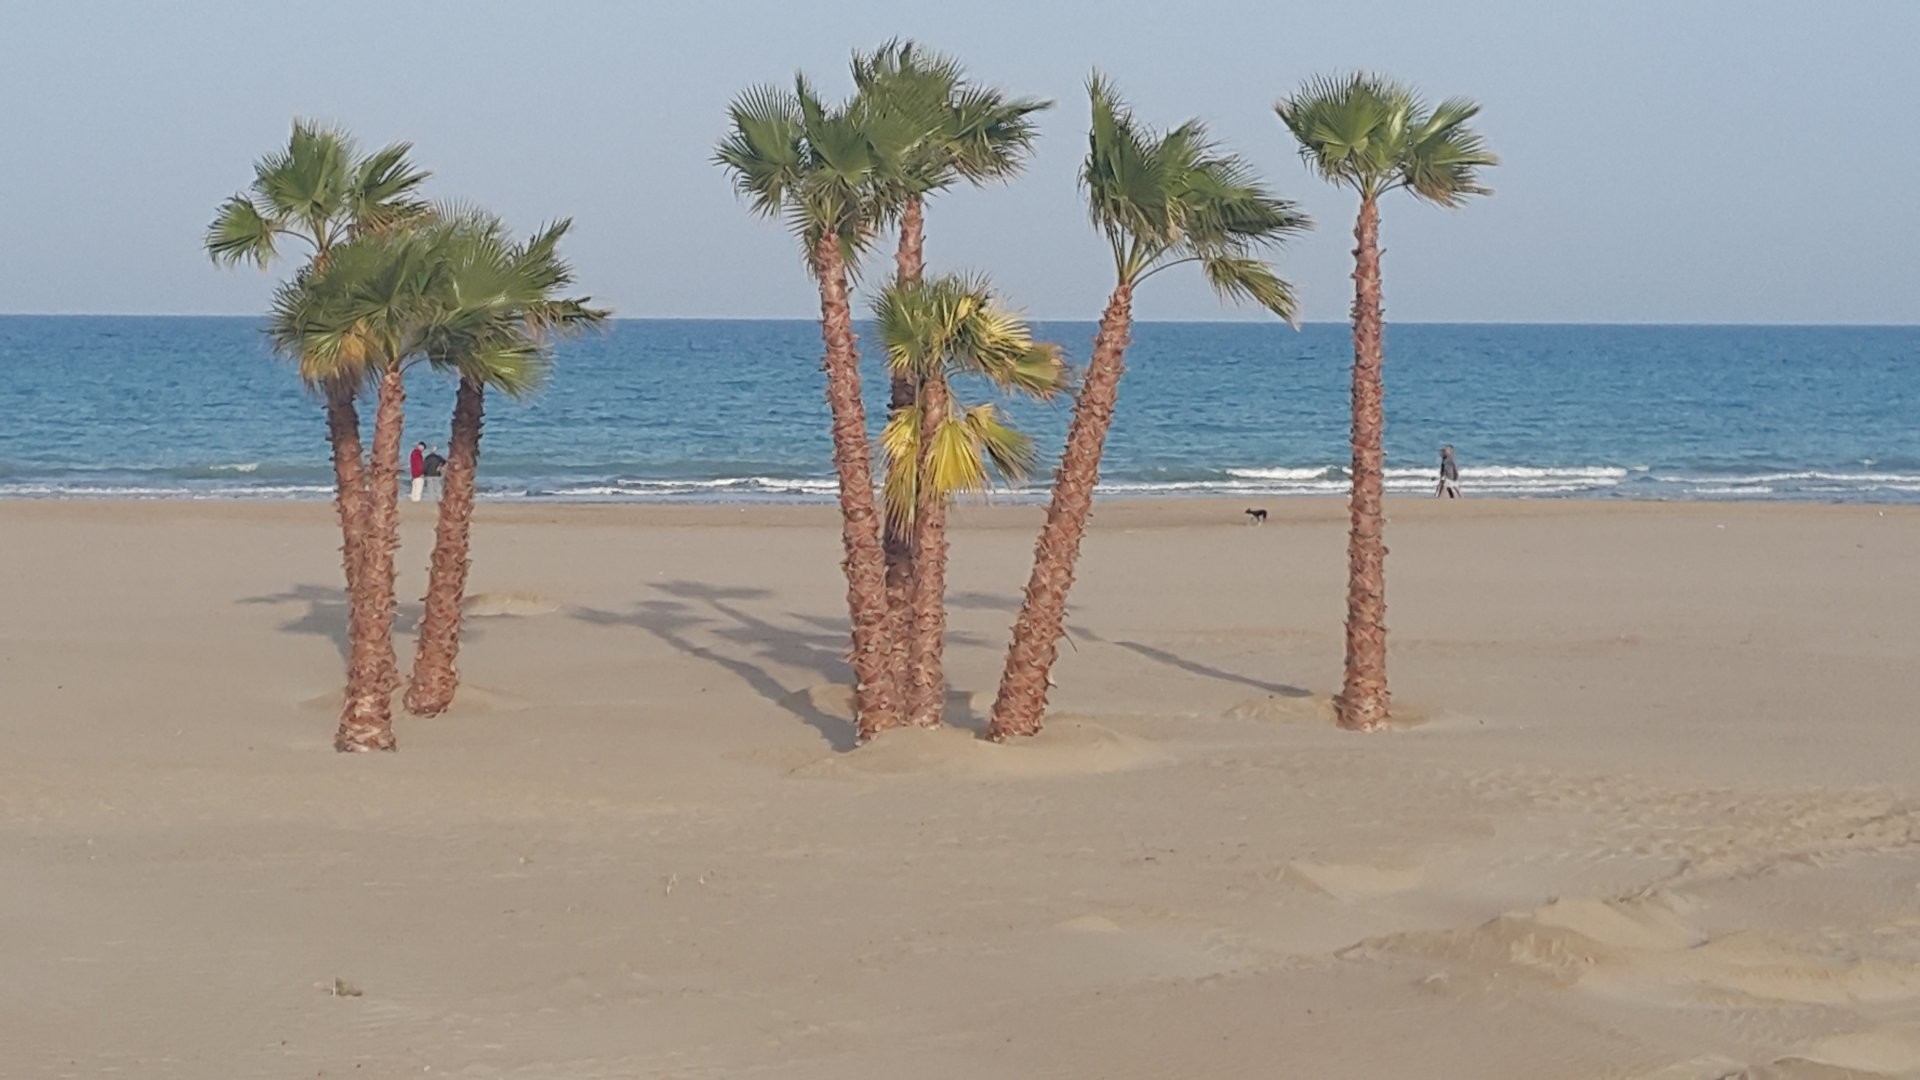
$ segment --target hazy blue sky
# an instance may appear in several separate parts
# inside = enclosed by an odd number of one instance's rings
[[[326,3],[0,0],[0,312],[246,313],[262,309],[271,281],[253,271],[217,271],[198,251],[205,221],[298,114],[345,123],[369,144],[407,138],[436,177],[432,192],[487,204],[523,228],[571,214],[583,286],[628,316],[808,316],[815,300],[789,239],[777,226],[748,219],[709,158],[732,93],[803,68],[840,90],[849,50],[905,34],[960,55],[983,80],[1057,99],[1031,173],[1010,187],[946,195],[929,212],[930,264],[988,270],[1015,301],[1040,318],[1096,318],[1111,278],[1102,248],[1087,226],[1073,179],[1085,142],[1084,76],[1098,64],[1156,124],[1201,115],[1321,224],[1281,259],[1315,320],[1345,317],[1351,202],[1304,172],[1269,107],[1308,74],[1365,65],[1410,80],[1433,95],[1468,94],[1486,103],[1481,125],[1509,164],[1493,173],[1496,196],[1456,213],[1397,199],[1384,210],[1388,317],[1411,320],[1920,322],[1920,1],[1620,0],[1586,3],[1403,0],[1043,2],[1032,0],[645,3],[331,0]],[[1214,318],[1223,312],[1197,280],[1166,275],[1140,301],[1147,318]]]

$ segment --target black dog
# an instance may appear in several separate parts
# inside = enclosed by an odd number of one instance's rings
[[[1247,509],[1243,512],[1251,518],[1251,523],[1257,525],[1264,524],[1268,517],[1268,511],[1264,509]]]

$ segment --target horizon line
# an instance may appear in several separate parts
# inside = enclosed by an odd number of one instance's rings
[[[1681,321],[1636,319],[1618,320],[1589,320],[1400,319],[1387,321],[1387,325],[1426,326],[1549,327],[1748,328],[1824,328],[1903,329],[1920,328],[1920,322],[1804,321],[1744,321],[1722,320]],[[0,318],[233,319],[261,319],[264,313],[192,312],[0,312]],[[685,322],[818,323],[816,316],[613,315],[608,322]],[[1282,321],[1253,318],[1168,318],[1136,318],[1133,325],[1287,325]],[[1025,315],[1030,323],[1098,323],[1096,318]],[[1348,320],[1302,320],[1300,326],[1351,326]],[[872,321],[868,316],[855,322]]]

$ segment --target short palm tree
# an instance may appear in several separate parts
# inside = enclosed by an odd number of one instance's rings
[[[1468,126],[1480,107],[1465,98],[1450,98],[1429,110],[1410,88],[1375,75],[1315,79],[1275,105],[1277,115],[1298,143],[1301,157],[1326,181],[1353,189],[1361,199],[1355,229],[1354,270],[1350,528],[1345,670],[1335,712],[1342,728],[1374,731],[1390,719],[1387,656],[1383,490],[1384,467],[1383,320],[1379,241],[1379,197],[1402,188],[1422,200],[1451,209],[1490,191],[1479,183],[1479,169],[1499,164],[1480,135]]]
[[[1133,296],[1138,285],[1166,269],[1195,263],[1221,297],[1250,300],[1290,321],[1297,311],[1293,292],[1261,255],[1310,225],[1294,204],[1271,193],[1247,163],[1216,145],[1201,122],[1191,120],[1161,135],[1140,124],[1104,78],[1096,74],[1089,84],[1092,112],[1089,152],[1081,175],[1093,223],[1111,247],[1116,277],[1078,396],[1044,525],[1036,547],[1034,567],[1015,626],[988,733],[995,740],[1038,733],[1045,708],[1050,668],[1056,657],[1079,548],[1090,515],[1105,437],[1111,425],[1131,327]]]
[[[428,361],[458,379],[424,609],[405,705],[414,715],[437,715],[452,703],[458,684],[457,666],[465,585],[471,564],[469,541],[486,390],[491,387],[515,398],[526,398],[542,385],[550,369],[553,337],[603,324],[609,312],[589,307],[587,299],[556,296],[574,282],[573,271],[557,250],[571,223],[562,220],[516,245],[498,218],[475,213],[448,219],[435,237],[437,269],[421,347]]]
[[[859,738],[863,741],[901,722],[900,693],[893,669],[880,515],[874,497],[868,439],[849,295],[849,278],[886,216],[879,189],[883,178],[898,175],[904,154],[915,144],[914,134],[900,118],[823,102],[802,75],[790,91],[760,86],[741,95],[730,108],[730,127],[714,158],[729,174],[736,191],[757,215],[785,220],[800,242],[804,257],[820,291],[825,371],[841,511],[852,635],[851,652]]]
[[[955,376],[981,376],[1002,390],[1048,399],[1065,388],[1067,370],[1057,346],[1035,343],[1025,322],[998,304],[986,280],[947,276],[920,284],[895,283],[874,303],[876,319],[894,377],[907,379],[913,389],[913,403],[893,413],[881,440],[890,464],[885,489],[888,520],[911,541],[914,561],[906,709],[907,722],[928,728],[942,723],[944,703],[943,642],[945,630],[946,507],[956,493],[986,491],[994,474],[1015,483],[1028,477],[1034,460],[1031,440],[1011,427],[994,404],[963,407],[956,404],[951,381]]]
[[[433,242],[416,231],[404,230],[358,237],[332,248],[328,259],[277,290],[269,333],[280,351],[297,360],[312,381],[363,379],[375,382],[379,393],[368,469],[366,527],[361,539],[356,585],[349,593],[349,662],[346,699],[334,745],[341,751],[390,750],[396,747],[391,726],[391,696],[398,680],[393,668],[392,624],[395,612],[395,554],[398,544],[398,473],[405,400],[404,370],[421,356],[422,331],[428,317],[437,263]]]
[[[276,261],[288,241],[305,247],[309,258],[301,273],[310,274],[326,266],[334,248],[352,239],[415,225],[430,213],[416,192],[429,175],[408,162],[409,145],[396,143],[364,157],[346,132],[305,121],[295,121],[287,146],[256,161],[252,185],[221,205],[203,240],[211,259],[228,266],[248,261],[264,269]],[[296,354],[301,376],[324,399],[336,484],[336,502],[343,538],[342,550],[350,613],[365,608],[352,600],[361,580],[360,564],[369,522],[370,498],[356,397],[368,373],[335,355],[327,361]],[[390,648],[379,664],[389,685],[397,681],[397,668]]]
[[[899,170],[882,183],[882,204],[888,217],[898,220],[895,281],[906,285],[918,284],[924,276],[924,203],[929,197],[962,182],[977,185],[1014,178],[1024,167],[1038,133],[1034,117],[1053,103],[1041,99],[1010,97],[1001,90],[972,83],[957,60],[898,38],[869,53],[855,53],[852,64],[857,110],[891,119],[913,135],[914,143],[899,160]],[[914,543],[891,516],[884,525],[890,626],[897,643],[908,637],[912,603]],[[896,370],[891,382],[889,416],[914,404],[914,384]],[[904,687],[908,678],[903,653],[895,647],[895,677]]]

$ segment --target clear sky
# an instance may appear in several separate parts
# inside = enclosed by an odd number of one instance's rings
[[[929,210],[931,266],[987,270],[1015,302],[1039,318],[1096,319],[1112,275],[1073,184],[1085,140],[1085,75],[1099,65],[1155,124],[1201,115],[1321,225],[1281,258],[1314,321],[1345,318],[1352,205],[1304,171],[1269,106],[1311,73],[1368,66],[1412,82],[1434,97],[1465,93],[1485,103],[1481,126],[1508,163],[1491,174],[1496,196],[1454,213],[1395,199],[1384,214],[1388,317],[1436,321],[1920,322],[1920,3],[1915,0],[1616,0],[1578,4],[1553,0],[1206,0],[964,0],[706,0],[700,3],[460,0],[339,0],[300,5],[254,0],[0,0],[0,312],[252,313],[263,309],[271,279],[212,267],[198,249],[204,223],[299,114],[343,123],[369,144],[411,139],[438,195],[480,202],[523,228],[572,215],[582,286],[627,316],[803,317],[816,302],[791,241],[776,225],[749,219],[709,160],[730,97],[746,85],[806,71],[841,91],[848,51],[903,34],[959,55],[982,80],[1057,99],[1031,172],[1011,186],[942,196]],[[1145,318],[1231,317],[1196,280],[1168,274],[1141,297]]]

